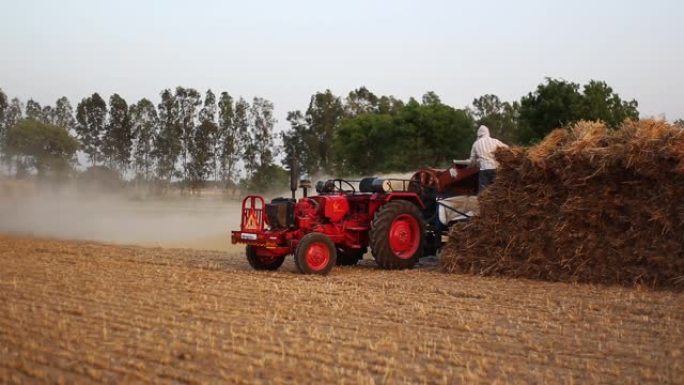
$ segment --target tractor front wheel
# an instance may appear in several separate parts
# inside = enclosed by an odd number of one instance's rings
[[[296,248],[294,256],[297,269],[304,274],[318,274],[323,275],[328,274],[336,263],[337,258],[337,254],[335,246],[331,239],[320,233],[309,233],[302,238]]]
[[[413,267],[423,254],[425,225],[420,209],[413,203],[402,200],[387,203],[379,209],[373,220],[369,236],[372,254],[379,266],[385,269],[404,269]]]
[[[274,271],[278,269],[284,262],[285,256],[258,256],[256,247],[251,245],[246,245],[246,253],[247,259],[250,265],[253,269],[258,270]]]

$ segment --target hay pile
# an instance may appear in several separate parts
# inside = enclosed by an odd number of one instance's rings
[[[567,130],[557,130],[551,133],[539,144],[529,149],[517,148],[498,150],[496,155],[501,164],[495,184],[480,196],[481,216],[469,222],[453,227],[441,255],[443,268],[449,272],[512,276],[555,281],[587,282],[630,285],[643,284],[653,287],[684,288],[684,130],[660,121],[649,121],[627,122],[618,130],[609,130],[603,124],[582,122]]]

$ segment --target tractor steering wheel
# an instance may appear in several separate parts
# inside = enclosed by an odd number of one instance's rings
[[[334,179],[333,182],[339,182],[339,186],[335,186],[339,192],[344,192],[349,190],[343,190],[342,187],[342,183],[343,183],[349,186],[351,190],[352,193],[355,193],[356,191],[354,187],[351,183],[346,180],[342,179]]]

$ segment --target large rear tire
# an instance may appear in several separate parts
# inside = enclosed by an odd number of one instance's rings
[[[337,254],[335,245],[330,238],[320,233],[309,233],[301,239],[295,251],[295,264],[298,270],[304,274],[316,274],[323,275],[328,274],[336,263]]]
[[[385,269],[405,269],[413,267],[423,254],[425,225],[420,209],[411,202],[399,200],[387,203],[379,209],[373,220],[369,236],[372,254],[379,266]]]
[[[275,257],[277,256],[261,256],[257,255],[256,247],[251,245],[246,245],[246,253],[247,259],[251,267],[256,270],[274,271],[278,269],[284,262],[285,256]]]

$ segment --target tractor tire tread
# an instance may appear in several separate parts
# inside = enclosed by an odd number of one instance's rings
[[[262,271],[274,271],[279,269],[285,260],[285,256],[277,257],[270,262],[264,263],[259,257],[256,253],[256,247],[251,245],[247,245],[245,251],[249,265],[255,270]]]
[[[327,275],[336,264],[337,251],[335,245],[329,237],[321,233],[315,232],[304,235],[299,242],[295,250],[294,257],[295,265],[298,271],[303,274],[312,274]],[[323,242],[328,246],[330,253],[330,260],[327,266],[322,270],[318,271],[314,271],[308,268],[306,264],[306,257],[304,252],[309,245],[315,242]]]
[[[372,221],[371,228],[369,235],[372,255],[380,267],[387,269],[405,269],[413,267],[423,255],[425,224],[420,209],[414,204],[408,201],[402,200],[395,200],[386,204],[379,209]],[[389,239],[389,234],[390,228],[395,218],[402,214],[411,214],[418,222],[421,235],[420,244],[412,257],[407,259],[398,258],[390,248]]]

